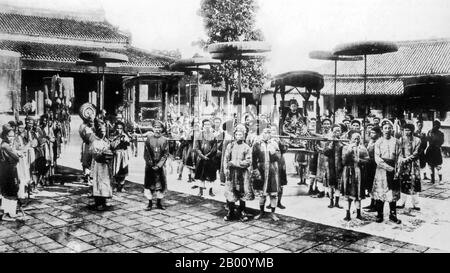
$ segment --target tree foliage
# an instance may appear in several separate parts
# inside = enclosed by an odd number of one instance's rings
[[[207,41],[200,41],[198,44],[203,47],[213,43],[221,42],[242,41],[263,41],[264,37],[261,31],[255,27],[255,19],[258,8],[254,0],[202,0],[199,15],[202,16],[208,37]],[[210,71],[204,73],[203,77],[204,81],[208,82],[215,86],[220,86],[224,84],[227,91],[237,89],[237,70],[238,66],[237,61],[226,60],[220,65],[213,65]],[[264,59],[259,59],[255,60],[243,60],[241,63],[242,72],[241,79],[243,87],[247,86],[251,89],[254,87],[261,87],[265,79]]]

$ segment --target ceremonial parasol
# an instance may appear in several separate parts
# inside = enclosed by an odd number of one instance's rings
[[[340,61],[359,61],[363,59],[361,56],[343,56],[335,55],[331,52],[327,51],[311,51],[309,55],[310,59],[325,60],[335,61],[334,74],[334,86],[333,107],[333,123],[335,123],[336,107],[336,102],[337,80],[337,62]]]
[[[113,52],[109,52],[104,50],[102,51],[84,51],[79,54],[79,59],[82,59],[76,62],[78,65],[97,66],[97,73],[99,73],[99,67],[102,67],[102,75],[101,86],[99,83],[98,89],[99,87],[98,93],[100,96],[99,110],[103,110],[104,106],[104,98],[105,76],[105,68],[107,63],[119,63],[128,62],[129,60],[127,56],[119,53]]]
[[[346,43],[338,45],[334,49],[332,53],[335,55],[354,56],[364,56],[364,96],[366,95],[367,75],[367,55],[376,55],[388,53],[397,52],[398,51],[398,47],[395,43],[391,42],[383,41],[362,41],[360,42]],[[367,104],[365,104],[365,109],[363,119],[363,141],[365,141],[365,127],[367,111]]]
[[[306,102],[308,101],[310,96],[315,95],[318,99],[320,95],[320,91],[324,86],[324,79],[322,75],[316,72],[312,71],[293,71],[281,74],[274,77],[271,82],[271,87],[275,87],[274,94],[274,102],[276,106],[276,96],[278,89],[282,98],[282,105],[284,105],[285,89],[286,86],[291,86],[296,88],[301,87],[306,89],[306,94],[302,94]],[[320,111],[318,107],[316,112],[319,128],[318,126],[317,131],[320,129]],[[282,127],[282,122],[279,123],[281,133]],[[316,91],[316,94],[313,94],[312,90]]]
[[[204,67],[210,65],[218,64],[222,63],[220,61],[195,54],[192,58],[182,59],[175,62],[170,65],[169,64],[169,69],[173,70],[184,71],[196,71],[197,73],[197,92],[200,99],[200,80],[199,75],[200,71],[209,69],[209,67]],[[200,116],[200,100],[198,103],[198,112]],[[191,98],[191,94],[189,94],[189,101]]]
[[[236,60],[238,65],[238,90],[239,98],[240,100],[242,92],[241,79],[241,61],[255,59],[264,57],[261,53],[269,52],[271,49],[267,43],[259,41],[237,41],[233,42],[224,42],[212,44],[208,46],[208,51],[212,54],[212,58],[216,59],[225,60]]]

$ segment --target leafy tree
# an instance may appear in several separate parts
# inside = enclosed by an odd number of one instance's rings
[[[202,0],[199,15],[202,16],[208,37],[207,41],[200,41],[196,43],[205,49],[208,44],[219,42],[244,41],[263,41],[264,37],[261,31],[255,27],[255,19],[258,8],[254,0]],[[203,80],[215,86],[220,86],[224,84],[228,95],[229,90],[237,90],[237,77],[238,61],[225,60],[221,65],[213,65],[210,70],[203,74]],[[241,77],[242,87],[246,86],[251,89],[254,87],[261,87],[266,77],[264,66],[264,59],[258,59],[254,60],[241,60]]]

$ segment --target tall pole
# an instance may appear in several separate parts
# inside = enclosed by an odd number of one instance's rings
[[[238,101],[242,101],[241,98],[242,94],[241,81],[241,61],[242,60],[238,59]],[[238,112],[238,120],[241,120],[242,112],[242,107],[239,107]]]
[[[334,88],[333,105],[333,124],[335,124],[336,120],[336,102],[337,84],[337,60],[335,60],[335,67],[334,84]]]
[[[365,100],[364,106],[363,123],[362,121],[363,127],[363,145],[365,142],[366,128],[366,124],[367,106],[366,92],[367,84],[367,55],[364,55],[364,102]]]
[[[197,89],[198,103],[197,107],[198,115],[199,122],[201,118],[200,115],[200,106],[201,102],[200,93],[200,85],[199,72],[199,68],[197,65]]]

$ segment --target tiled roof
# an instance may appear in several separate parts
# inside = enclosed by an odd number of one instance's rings
[[[113,26],[106,22],[81,21],[79,20],[55,18],[34,16],[6,13],[0,13],[0,33],[16,34],[25,35],[45,37],[71,39],[97,41],[103,42],[126,43],[128,39],[127,35],[122,34]]]
[[[367,72],[369,76],[390,76],[411,75],[442,74],[446,74],[450,73],[450,39],[438,39],[434,40],[425,40],[417,41],[397,42],[400,51],[381,55],[368,55],[367,62]],[[338,62],[338,75],[343,76],[348,76],[363,75],[364,71],[364,61],[350,62]],[[318,72],[327,75],[334,75],[334,62],[329,61],[328,63],[323,65],[317,69]]]
[[[30,60],[64,62],[70,62],[75,63],[78,59],[79,54],[83,51],[102,50],[97,48],[52,44],[38,43],[0,40],[0,49],[14,51],[21,53],[24,60]],[[163,67],[174,61],[173,59],[155,55],[133,47],[129,47],[125,49],[105,49],[108,51],[115,52],[127,55],[129,59],[128,63],[121,64],[121,66],[161,67]]]
[[[367,83],[366,95],[384,95],[399,96],[403,95],[404,90],[403,81],[401,80],[382,80],[377,79],[375,80],[369,79]],[[336,94],[341,96],[350,95],[364,95],[364,84],[363,80],[357,79],[340,79],[337,83]],[[334,95],[334,80],[330,79],[325,80],[325,85],[321,92],[322,95]]]

